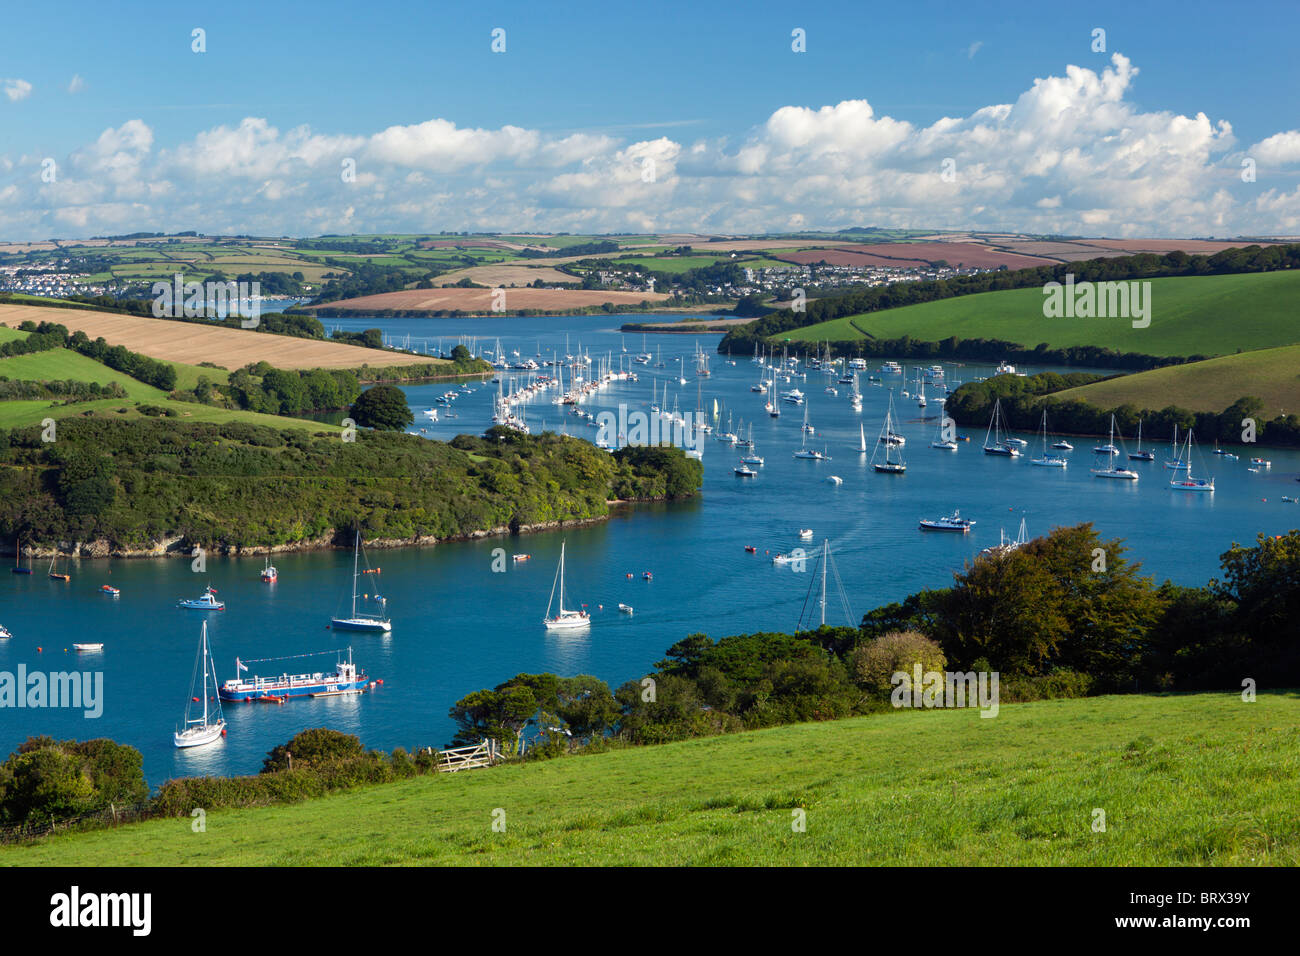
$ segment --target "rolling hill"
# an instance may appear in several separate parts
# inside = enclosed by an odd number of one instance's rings
[[[832,320],[773,336],[772,340],[845,342],[869,337],[891,339],[907,336],[924,341],[939,341],[954,336],[960,339],[1002,339],[1032,348],[1042,342],[1053,348],[1093,345],[1156,356],[1224,355],[1300,342],[1300,324],[1296,323],[1295,303],[1300,297],[1300,271],[1150,279],[1152,309],[1149,328],[1134,328],[1127,318],[1044,318],[1044,296],[1041,287],[975,294]]]
[[[1219,357],[1200,362],[1154,369],[1054,393],[1050,400],[1082,400],[1106,409],[1129,403],[1141,408],[1160,409],[1172,404],[1191,411],[1220,412],[1245,395],[1254,396],[1264,401],[1263,417],[1270,420],[1279,415],[1300,413],[1300,344]]]
[[[810,724],[407,780],[288,806],[208,812],[205,835],[191,833],[189,818],[157,820],[0,849],[0,866],[181,865],[884,865],[1295,865],[1300,863],[1300,821],[1293,809],[1300,776],[1300,696],[1278,691],[1244,704],[1237,693],[1166,696],[1118,696],[1004,705],[993,720],[973,710],[907,711],[827,723]],[[1105,831],[1093,831],[1097,809],[1105,812]],[[800,809],[807,815],[804,833],[793,828]],[[505,832],[493,831],[504,810]]]

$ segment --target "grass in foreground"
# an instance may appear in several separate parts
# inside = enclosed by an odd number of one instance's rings
[[[286,807],[208,813],[206,833],[193,834],[188,817],[62,837],[0,850],[0,865],[279,865],[504,864],[803,865],[814,864],[989,865],[1294,865],[1300,862],[1300,821],[1293,809],[1300,774],[1300,696],[1276,692],[1244,704],[1236,694],[1108,697],[1005,706],[995,719],[982,719],[976,710],[917,711],[771,730],[406,781]],[[806,809],[806,833],[792,831],[792,810]],[[493,810],[505,810],[506,832],[492,831]],[[1093,832],[1094,809],[1105,810],[1106,832]]]
[[[1159,278],[1150,280],[1152,301],[1149,328],[1133,328],[1128,318],[1044,318],[1042,287],[975,294],[834,320],[775,335],[773,340],[846,341],[870,337],[892,339],[907,335],[922,341],[940,341],[954,335],[961,339],[1001,339],[1031,347],[1045,341],[1052,348],[1092,345],[1151,355],[1223,355],[1296,343],[1300,338],[1293,304],[1300,295],[1300,273],[1292,271],[1256,274]]]
[[[1260,398],[1264,404],[1263,419],[1271,419],[1280,414],[1300,412],[1300,345],[1245,352],[1184,365],[1172,366],[1123,376],[1110,380],[1054,393],[1050,400],[1082,400],[1106,409],[1129,403],[1139,408],[1161,409],[1170,405],[1194,411],[1220,412],[1245,395]]]

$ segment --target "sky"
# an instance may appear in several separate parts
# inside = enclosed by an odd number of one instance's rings
[[[0,240],[18,241],[147,231],[277,235],[380,232],[503,231],[760,233],[859,226],[1000,230],[1099,237],[1300,235],[1300,65],[1292,50],[1300,29],[1300,2],[1226,3],[820,3],[605,2],[447,4],[438,2],[146,3],[8,4],[0,37]]]

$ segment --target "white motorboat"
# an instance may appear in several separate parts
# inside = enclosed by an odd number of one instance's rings
[[[976,522],[971,519],[961,518],[959,511],[954,511],[952,515],[934,519],[921,519],[918,526],[924,530],[945,531],[967,533]]]
[[[178,607],[190,609],[211,610],[224,610],[225,604],[216,598],[217,591],[210,585],[205,588],[204,593],[197,599],[183,599],[178,602]]]
[[[74,642],[73,645],[74,650],[81,651],[100,651],[104,648],[104,643],[78,643]]]

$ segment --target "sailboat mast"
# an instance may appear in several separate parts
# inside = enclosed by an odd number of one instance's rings
[[[564,611],[564,573],[565,551],[565,542],[562,542],[562,546],[560,562],[560,592],[559,613],[562,615]]]
[[[359,528],[354,541],[354,570],[351,609],[351,618],[356,619],[356,605],[359,552]]]
[[[825,626],[826,604],[827,565],[828,559],[828,539],[824,539],[823,557],[822,564],[821,599],[820,602],[821,626]]]
[[[204,717],[203,722],[205,729],[208,724],[208,704],[207,681],[208,659],[208,648],[206,628],[206,621],[202,626],[202,647],[203,659],[202,663],[203,669],[202,688],[201,692],[203,696],[204,710]]]

